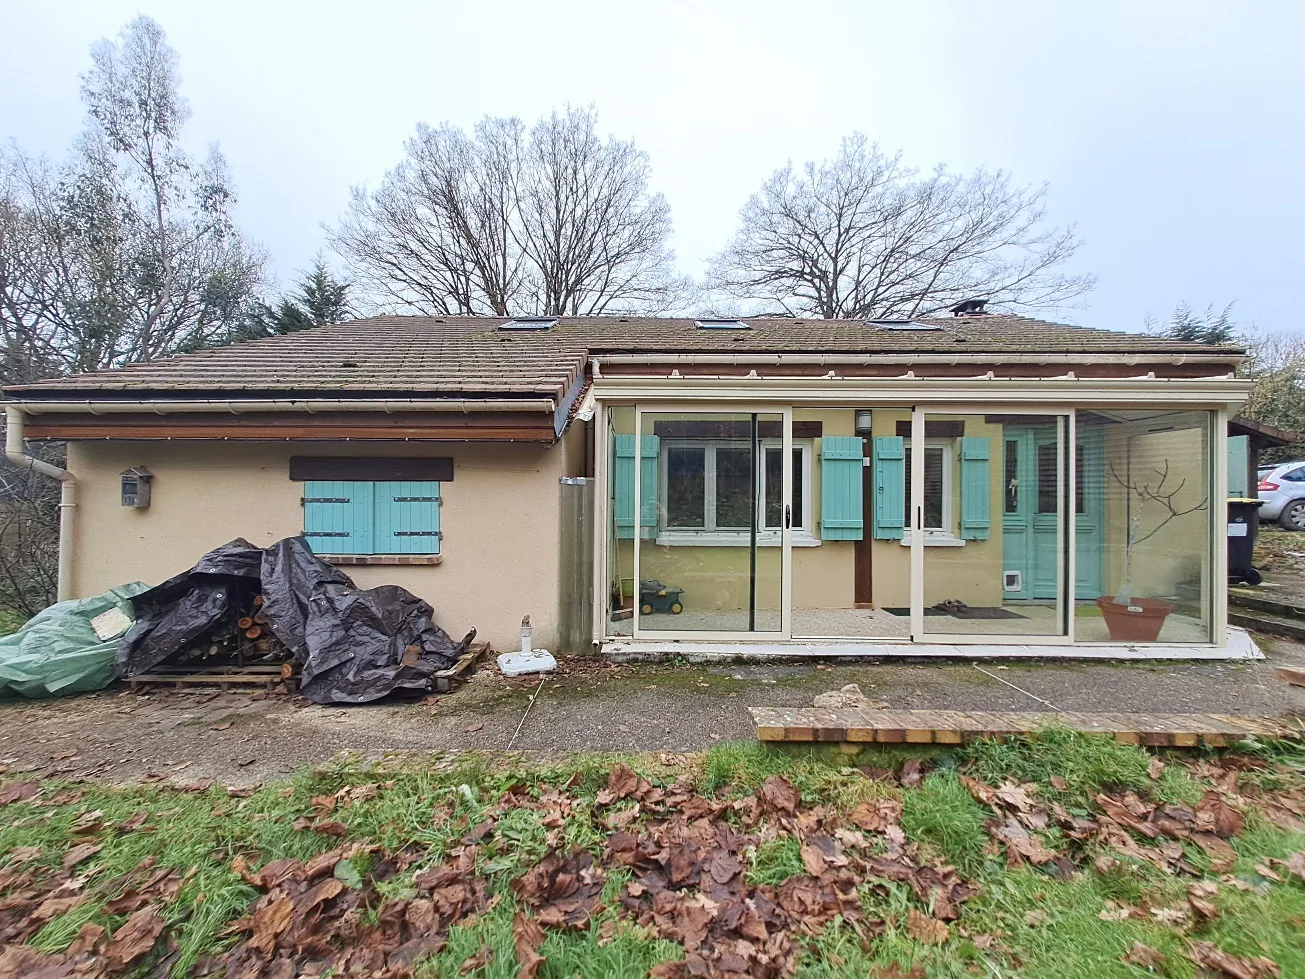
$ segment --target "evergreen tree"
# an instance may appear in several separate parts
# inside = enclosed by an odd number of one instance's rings
[[[322,259],[318,257],[311,271],[304,273],[293,291],[274,305],[261,304],[252,316],[246,332],[249,337],[280,335],[325,324],[342,322],[354,315],[349,300],[350,282],[335,278]]]

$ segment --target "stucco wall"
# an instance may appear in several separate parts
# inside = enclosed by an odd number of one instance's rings
[[[473,627],[498,649],[519,647],[520,618],[530,613],[539,645],[553,646],[556,636],[558,597],[558,478],[563,475],[564,452],[538,445],[487,443],[311,443],[155,442],[75,442],[69,444],[69,466],[79,481],[79,502],[74,540],[74,590],[78,597],[97,593],[116,584],[139,579],[154,584],[188,568],[206,551],[240,535],[261,546],[301,532],[303,484],[287,478],[290,455],[451,455],[455,466],[453,481],[442,485],[442,564],[435,566],[351,566],[344,569],[361,587],[398,583],[431,603],[438,623],[457,638]],[[142,464],[155,474],[151,507],[140,511],[119,506],[119,472]],[[584,457],[571,446],[570,460]]]

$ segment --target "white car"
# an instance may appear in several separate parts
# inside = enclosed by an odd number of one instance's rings
[[[1305,461],[1295,460],[1269,467],[1259,466],[1258,496],[1265,504],[1258,509],[1261,522],[1276,521],[1285,529],[1296,531],[1305,530]]]

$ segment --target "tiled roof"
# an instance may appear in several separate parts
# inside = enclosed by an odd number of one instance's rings
[[[1010,314],[920,319],[938,330],[895,330],[851,320],[748,318],[748,330],[701,330],[692,318],[616,317],[563,318],[546,331],[499,331],[503,318],[468,317],[382,316],[314,328],[283,336],[200,351],[123,368],[8,387],[6,392],[25,397],[97,394],[137,398],[153,393],[332,393],[480,396],[560,396],[579,375],[589,355],[620,352],[825,353],[1083,354],[1139,354],[1226,353],[1231,361],[1241,355],[1239,350],[1060,324]]]

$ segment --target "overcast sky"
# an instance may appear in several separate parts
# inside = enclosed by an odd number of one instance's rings
[[[187,137],[193,149],[220,141],[240,193],[239,222],[268,252],[283,283],[309,264],[325,243],[320,226],[342,213],[351,184],[376,185],[419,120],[470,125],[487,113],[530,120],[568,102],[597,105],[602,130],[633,140],[652,157],[654,186],[671,202],[679,263],[692,275],[728,239],[742,203],[778,165],[833,155],[841,136],[858,129],[919,166],[1007,168],[1023,183],[1050,182],[1053,219],[1076,223],[1084,243],[1073,268],[1100,276],[1086,306],[1060,318],[1104,328],[1136,328],[1148,311],[1163,317],[1182,299],[1201,307],[1235,301],[1239,320],[1294,331],[1303,271],[1305,128],[1305,3],[1151,2],[897,2],[741,0],[733,3],[493,2],[250,2],[0,0],[5,56],[0,63],[0,136],[58,160],[83,122],[77,87],[92,44],[142,12],[159,20],[180,55],[183,91],[193,110]]]

